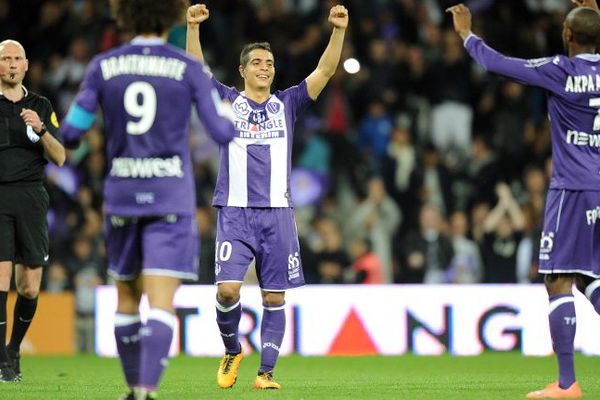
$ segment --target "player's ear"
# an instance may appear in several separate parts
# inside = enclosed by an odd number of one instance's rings
[[[245,76],[244,67],[245,66],[241,65],[239,67],[239,72],[242,78],[245,79]]]
[[[573,31],[567,25],[565,28],[565,38],[567,41],[567,43],[569,43],[573,41]]]

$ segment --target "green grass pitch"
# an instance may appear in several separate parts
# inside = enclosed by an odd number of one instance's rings
[[[474,357],[423,357],[411,356],[377,357],[305,357],[293,356],[280,358],[275,377],[284,387],[278,391],[255,391],[251,387],[259,362],[258,356],[254,355],[243,360],[236,385],[227,391],[216,388],[215,375],[219,360],[214,358],[177,357],[172,360],[163,378],[159,394],[160,400],[169,399],[281,399],[290,400],[313,399],[326,400],[343,399],[362,400],[404,399],[451,400],[482,399],[491,400],[523,399],[528,391],[541,388],[556,377],[556,363],[553,357],[524,357],[515,353],[490,353]],[[0,384],[0,399],[17,400],[26,399],[117,399],[125,390],[117,360],[88,356],[58,357],[24,357],[21,362],[25,380],[17,384],[8,383]],[[600,400],[600,357],[589,357],[578,355],[576,359],[576,372],[585,397]]]

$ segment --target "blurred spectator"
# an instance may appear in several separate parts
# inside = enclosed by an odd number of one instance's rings
[[[373,99],[368,104],[368,115],[360,122],[359,129],[359,138],[358,145],[361,152],[366,159],[370,161],[371,171],[375,173],[381,173],[381,166],[382,160],[387,150],[393,127],[393,122],[384,103],[379,99]]]
[[[391,140],[388,146],[386,155],[383,166],[383,174],[387,189],[390,195],[400,207],[403,215],[410,215],[415,201],[410,190],[410,179],[417,166],[416,149],[411,140],[410,123],[406,117],[397,119],[396,125],[392,133]]]
[[[472,138],[472,147],[473,157],[468,164],[467,173],[470,186],[470,202],[475,201],[482,201],[491,203],[495,201],[495,187],[500,178],[500,168],[497,161],[496,156],[490,147],[489,140],[483,136],[479,135]]]
[[[436,104],[432,110],[431,138],[438,151],[445,152],[453,150],[462,153],[467,153],[469,149],[473,111],[470,105],[471,86],[470,63],[466,58],[461,39],[451,30],[444,32],[443,39],[444,50],[442,59],[432,64],[429,73],[432,84],[431,101]]]
[[[450,217],[450,226],[452,243],[455,254],[450,267],[447,273],[447,281],[450,283],[460,283],[464,284],[477,283],[481,282],[483,275],[483,265],[479,249],[476,243],[472,240],[467,238],[469,223],[467,215],[461,211],[456,211]]]
[[[426,144],[423,149],[421,164],[420,168],[415,168],[411,176],[410,189],[419,204],[429,203],[435,205],[441,214],[445,216],[453,210],[453,197],[452,188],[453,180],[450,172],[446,166],[441,162],[438,151],[432,144]]]
[[[343,246],[342,235],[338,226],[332,219],[319,217],[314,222],[316,235],[312,239],[310,245],[313,252],[316,271],[308,274],[316,277],[316,283],[328,284],[335,283],[344,283],[348,267],[352,264]]]
[[[383,268],[383,280],[387,283],[392,282],[393,278],[392,259],[392,240],[398,229],[402,221],[402,215],[400,209],[386,192],[383,181],[380,177],[372,177],[368,184],[368,194],[366,199],[356,208],[354,213],[350,216],[349,223],[350,231],[369,239],[373,245],[373,249],[375,253],[381,261]]]
[[[68,272],[66,267],[62,263],[58,261],[53,261],[48,268],[47,274],[45,274],[45,281],[44,290],[51,293],[60,293],[68,290],[72,290],[71,280]]]
[[[482,252],[485,266],[484,283],[517,283],[516,264],[517,249],[522,237],[522,233],[525,225],[525,218],[508,185],[502,183],[497,185],[498,202],[484,220],[484,229],[485,233],[482,248]]]
[[[381,284],[385,283],[382,264],[377,255],[373,252],[371,243],[369,239],[356,238],[350,241],[350,256],[354,259],[353,270],[355,275],[354,278],[354,283],[375,284]]]
[[[451,264],[454,254],[451,239],[442,232],[442,219],[439,208],[433,204],[425,204],[419,212],[420,228],[409,232],[399,248],[400,271],[396,282],[405,283],[424,283],[437,284],[445,282],[447,271]]]

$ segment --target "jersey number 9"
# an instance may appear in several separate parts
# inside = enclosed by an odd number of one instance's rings
[[[156,93],[152,85],[146,82],[139,81],[130,84],[125,91],[124,96],[124,106],[127,113],[134,118],[140,118],[136,121],[128,121],[126,128],[128,134],[135,135],[144,135],[152,126],[156,117],[157,102]]]

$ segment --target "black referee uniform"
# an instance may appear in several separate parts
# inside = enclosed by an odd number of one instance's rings
[[[23,87],[25,95],[19,102],[13,102],[0,94],[0,261],[8,261],[29,266],[39,266],[45,264],[49,257],[49,244],[47,218],[49,199],[43,184],[44,168],[47,163],[44,153],[44,149],[33,129],[25,124],[20,115],[23,108],[34,110],[39,116],[49,134],[58,137],[58,122],[56,116],[48,99],[28,91]]]

